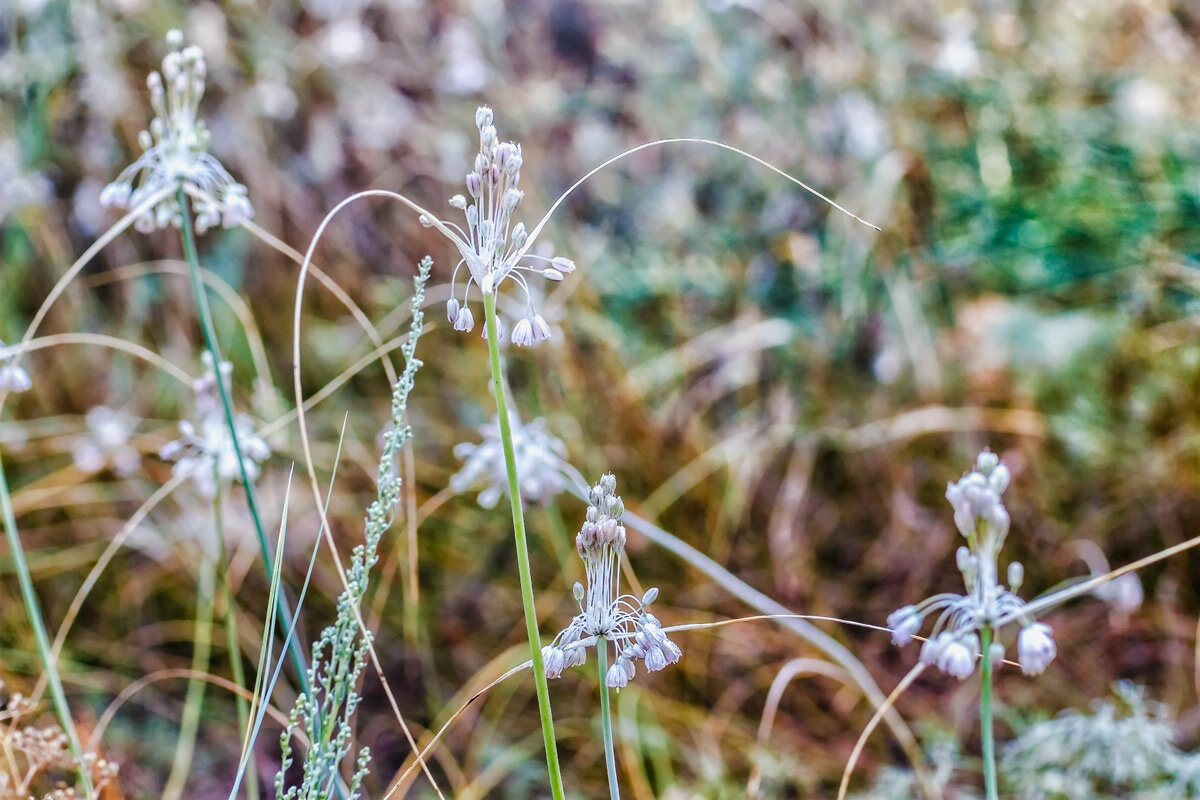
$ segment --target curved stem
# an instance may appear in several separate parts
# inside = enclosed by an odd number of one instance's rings
[[[512,434],[504,388],[504,378],[499,352],[499,334],[496,313],[496,298],[494,293],[484,295],[485,318],[493,392],[497,405],[500,430],[504,453],[519,572],[524,615],[531,654],[533,672],[552,794],[555,800],[564,800],[564,792],[556,745],[556,740],[539,637],[522,505],[516,469]]]
[[[993,669],[989,652],[992,639],[992,630],[985,627],[981,633],[981,648],[982,652],[980,713],[985,787],[987,800],[998,800],[998,794],[993,723],[992,700]]]
[[[610,800],[620,800],[619,786],[617,777],[611,717],[609,690],[606,680],[608,666],[607,661],[608,640],[602,636],[597,639],[597,648],[598,672],[600,683],[601,717],[606,766],[609,786]]]

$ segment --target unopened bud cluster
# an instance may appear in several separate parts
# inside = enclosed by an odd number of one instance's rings
[[[972,674],[981,645],[978,633],[986,629],[995,630],[1001,618],[1015,618],[1023,624],[1018,639],[1018,660],[1025,674],[1036,675],[1042,673],[1057,654],[1051,629],[1024,613],[1025,603],[1016,594],[1024,576],[1020,563],[1012,562],[1007,571],[1008,588],[1002,585],[998,578],[997,555],[1009,530],[1010,518],[1001,498],[1010,480],[1009,471],[993,452],[985,451],[978,456],[974,469],[957,482],[948,485],[946,496],[953,508],[956,526],[968,543],[958,549],[956,562],[967,589],[966,594],[938,594],[917,604],[903,607],[890,615],[887,620],[894,644],[903,645],[912,640],[927,616],[939,612],[933,631],[922,647],[920,658],[923,664],[933,664],[946,673],[962,679]],[[995,640],[985,657],[998,661],[1004,657],[1003,645]]]
[[[606,673],[606,683],[611,688],[622,688],[635,676],[635,660],[643,660],[648,671],[655,671],[679,660],[682,651],[664,633],[657,618],[648,612],[647,607],[657,598],[658,590],[652,587],[642,598],[619,594],[619,570],[626,540],[626,530],[619,520],[624,510],[623,501],[615,494],[616,480],[612,474],[607,474],[589,491],[589,505],[584,523],[576,539],[576,549],[585,564],[587,586],[575,583],[574,594],[581,611],[542,653],[546,675],[551,678],[558,678],[566,668],[586,663],[586,647],[593,642],[584,638],[593,636],[597,646],[608,646],[600,640],[611,640],[618,646],[618,656]]]
[[[205,196],[196,200],[196,228],[200,233],[218,224],[231,227],[255,216],[243,185],[239,184],[208,151],[211,137],[204,123],[197,116],[206,81],[206,66],[202,51],[196,46],[182,47],[182,32],[173,29],[166,38],[172,50],[163,59],[161,72],[152,72],[147,81],[155,116],[148,129],[141,132],[138,139],[144,153],[101,192],[101,204],[131,210],[165,189],[189,185]],[[138,217],[134,225],[139,231],[148,232],[169,226],[180,227],[182,210],[172,192]]]
[[[447,304],[447,319],[457,331],[472,331],[476,322],[468,303],[473,284],[485,295],[494,294],[505,280],[510,278],[522,288],[526,297],[526,312],[512,327],[510,338],[515,345],[532,345],[550,337],[550,326],[533,307],[526,276],[538,276],[558,282],[576,268],[572,260],[562,257],[548,258],[527,253],[532,242],[523,222],[512,222],[512,216],[525,194],[518,188],[523,161],[520,144],[499,141],[490,107],[480,107],[476,113],[476,124],[480,137],[480,146],[471,171],[466,177],[467,195],[454,195],[448,203],[465,213],[466,230],[454,223],[440,222],[441,227],[460,252],[461,258],[455,269],[450,298]],[[465,265],[469,274],[460,299],[453,288],[460,270]],[[433,221],[423,216],[421,224],[434,225]],[[504,331],[500,325],[501,339]]]

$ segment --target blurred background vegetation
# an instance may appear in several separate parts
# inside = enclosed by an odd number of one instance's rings
[[[957,537],[943,491],[989,445],[1012,467],[1010,556],[1026,564],[1026,597],[1088,573],[1089,541],[1118,565],[1196,535],[1200,507],[1200,9],[1172,0],[921,2],[439,0],[155,3],[148,0],[16,0],[0,7],[0,338],[17,340],[56,279],[116,217],[98,204],[100,189],[137,155],[136,135],[151,117],[144,84],[174,26],[206,52],[210,84],[203,106],[217,158],[247,187],[261,226],[302,251],[325,212],[356,189],[389,188],[446,213],[474,154],[473,109],[490,103],[501,136],[524,144],[527,224],[594,164],[645,140],[677,136],[713,137],[766,159],[883,228],[876,235],[763,169],[719,150],[679,144],[640,153],[591,180],[557,212],[546,239],[580,268],[540,304],[559,332],[546,347],[511,354],[512,392],[524,417],[544,416],[586,477],[614,470],[626,502],[794,610],[878,623],[899,605],[961,585],[953,566]],[[316,258],[388,337],[398,332],[417,259],[434,255],[430,321],[413,409],[420,604],[411,605],[402,522],[372,598],[378,646],[403,708],[419,729],[440,722],[459,691],[524,646],[509,519],[446,490],[455,445],[491,417],[484,343],[442,323],[452,250],[398,205],[369,200],[352,207],[333,224]],[[787,661],[814,652],[780,627],[756,623],[681,636],[682,662],[623,691],[616,704],[623,775],[630,797],[741,797],[752,766],[762,768],[764,797],[830,797],[870,706],[819,676],[792,684],[764,745],[755,743],[769,684]],[[170,473],[154,454],[191,406],[187,391],[124,355],[64,344],[26,359],[36,388],[10,402],[0,433],[27,548],[52,631],[107,540]],[[1146,604],[1129,615],[1088,599],[1049,614],[1061,656],[1040,680],[1002,670],[1003,742],[1032,717],[1083,708],[1127,678],[1173,713],[1176,746],[1191,751],[1200,739],[1196,650],[1198,561],[1185,555],[1143,573]],[[204,505],[178,491],[135,532],[88,601],[69,638],[62,665],[84,730],[125,686],[154,671],[189,663],[196,547],[208,538]],[[198,332],[185,279],[160,272],[181,254],[174,234],[120,236],[54,308],[44,332],[99,331],[140,343],[198,374]],[[268,374],[258,376],[236,316],[217,304],[241,404],[266,423],[288,407],[296,265],[241,230],[209,232],[201,260],[243,296],[266,343]],[[437,770],[456,791],[524,798],[544,779],[530,682],[513,680],[477,703],[450,733]],[[389,390],[376,362],[312,411],[318,463],[328,477],[343,420],[347,432],[331,513],[345,551],[360,537]],[[104,739],[126,797],[152,796],[162,786],[185,687],[179,680],[153,683],[120,709]],[[667,625],[750,614],[710,579],[633,535],[629,558],[640,583],[660,586],[659,614]],[[568,620],[578,564],[565,559],[583,505],[566,497],[530,517],[546,633]],[[303,333],[305,391],[311,395],[372,349],[343,306],[310,284]],[[588,797],[604,791],[592,674],[581,670],[551,685],[571,787]],[[926,676],[898,704],[920,735],[977,754],[976,684]],[[71,459],[90,407],[103,403],[135,414],[142,462],[132,478],[81,470]],[[237,753],[232,701],[213,692],[188,797],[224,797]],[[267,586],[236,490],[226,516],[248,659],[256,652]],[[35,682],[37,659],[6,553],[0,556],[0,676],[12,690]],[[376,797],[408,751],[370,675],[359,730],[377,757]],[[917,658],[880,634],[829,626],[889,690]],[[317,527],[312,501],[296,491],[289,517],[288,583],[299,586]],[[277,434],[260,489],[275,525],[298,444],[294,427]],[[338,578],[326,553],[303,615],[306,643],[331,617]],[[865,775],[904,759],[881,730],[866,750]],[[274,773],[274,728],[259,745],[259,769]],[[960,783],[978,785],[968,757]]]

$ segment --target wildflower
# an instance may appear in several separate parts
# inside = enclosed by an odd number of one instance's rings
[[[259,463],[270,456],[270,447],[254,433],[253,424],[248,416],[238,415],[235,419],[237,442],[243,459],[240,466],[219,397],[217,373],[207,352],[204,359],[206,370],[203,376],[195,381],[197,424],[184,420],[178,425],[183,438],[166,444],[159,452],[160,458],[177,461],[172,470],[173,475],[190,478],[201,495],[208,498],[215,497],[219,486],[242,478],[242,471],[252,483],[260,473]],[[229,387],[232,367],[228,362],[222,362],[220,369],[221,380]]]
[[[981,645],[978,632],[996,629],[996,621],[1006,617],[1019,620],[1024,626],[1018,641],[1021,665],[1026,674],[1041,674],[1056,654],[1050,626],[1034,621],[1025,610],[1027,605],[1015,594],[1023,580],[1023,567],[1017,562],[1010,563],[1007,572],[1008,588],[999,582],[997,562],[999,551],[1009,530],[1010,518],[1001,498],[1010,480],[1009,470],[993,453],[985,451],[977,457],[975,469],[956,482],[948,485],[946,496],[953,509],[956,526],[968,544],[959,548],[956,560],[967,590],[965,594],[943,593],[895,611],[886,619],[894,644],[907,644],[920,628],[925,617],[939,611],[933,632],[922,648],[920,659],[924,664],[936,664],[942,671],[962,679],[971,674]],[[992,647],[986,657],[1002,656],[1002,648]]]
[[[604,680],[609,688],[623,688],[636,675],[635,661],[642,660],[648,671],[656,671],[678,661],[682,654],[680,648],[666,636],[658,619],[646,609],[657,597],[659,590],[652,588],[640,599],[619,593],[619,570],[627,535],[619,521],[624,509],[622,500],[615,494],[616,480],[612,474],[606,474],[590,491],[586,520],[576,538],[577,551],[585,564],[587,587],[576,582],[573,592],[581,610],[542,652],[545,672],[548,678],[558,678],[565,668],[585,663],[585,637],[594,637],[598,646],[608,646],[602,640],[613,640],[619,648],[617,657],[608,670]]]
[[[1140,580],[1136,574],[1131,572],[1123,574],[1108,582],[1101,585],[1094,590],[1094,594],[1108,604],[1115,613],[1122,615],[1128,615],[1140,608],[1144,600],[1144,591]]]
[[[892,640],[894,644],[901,646],[911,641],[914,634],[919,630],[922,619],[917,607],[909,605],[894,612],[887,618],[887,625],[893,631]]]
[[[1023,672],[1028,675],[1037,675],[1043,672],[1056,655],[1056,647],[1052,637],[1051,629],[1045,623],[1033,623],[1024,627],[1021,631],[1018,638],[1018,659]]]
[[[467,195],[454,195],[448,203],[465,214],[466,229],[453,222],[438,221],[438,228],[451,239],[461,256],[452,277],[451,297],[447,304],[447,317],[457,331],[471,331],[475,325],[468,304],[472,285],[477,286],[484,296],[496,292],[507,278],[523,288],[526,298],[526,313],[512,326],[511,341],[518,346],[533,345],[550,337],[551,331],[545,319],[536,311],[526,276],[540,276],[552,281],[560,281],[576,268],[572,260],[561,257],[548,257],[527,253],[532,241],[522,221],[513,223],[512,217],[524,194],[518,187],[523,160],[520,146],[514,142],[499,142],[490,107],[480,107],[476,113],[476,124],[480,137],[480,147],[471,172],[466,177]],[[454,291],[459,271],[465,264],[468,275],[460,300]],[[422,216],[422,224],[433,226],[434,221]]]
[[[954,639],[945,643],[938,656],[937,665],[939,669],[961,680],[969,676],[974,671],[975,655],[979,646],[978,637],[972,634],[966,642]],[[971,643],[975,647],[970,647]]]
[[[165,188],[186,185],[198,190],[206,197],[196,200],[196,230],[202,232],[219,223],[231,228],[255,216],[245,190],[208,151],[211,136],[202,120],[197,119],[199,104],[205,89],[206,67],[202,51],[196,46],[182,47],[182,32],[173,29],[166,37],[171,50],[163,59],[161,72],[152,72],[147,81],[155,116],[148,129],[139,134],[139,143],[145,152],[100,193],[101,205],[132,209]],[[141,215],[134,224],[139,231],[148,232],[171,225],[179,227],[182,210],[172,193]]]
[[[129,439],[136,426],[136,419],[127,412],[97,405],[88,411],[85,418],[87,433],[78,440],[73,450],[73,459],[76,466],[85,472],[97,472],[111,465],[116,473],[123,476],[129,476],[136,472],[141,462],[141,453],[129,444]]]
[[[523,425],[515,413],[509,412],[516,468],[522,498],[545,504],[569,485],[563,468],[567,449],[561,440],[549,433],[544,418],[537,418]],[[481,507],[492,508],[507,491],[508,485],[498,415],[480,428],[484,440],[478,444],[463,442],[456,445],[453,450],[455,456],[464,461],[462,468],[449,479],[452,491],[460,493],[481,482],[487,483],[477,498]]]
[[[12,363],[13,355],[2,340],[0,340],[0,393],[9,391],[22,392],[26,391],[32,387],[32,382],[26,370],[19,365]]]

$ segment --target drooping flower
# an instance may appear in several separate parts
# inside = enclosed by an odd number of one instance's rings
[[[517,283],[525,293],[525,313],[512,326],[510,340],[518,346],[532,345],[551,337],[549,324],[535,309],[526,277],[539,277],[558,282],[575,269],[574,261],[561,257],[547,257],[529,253],[529,234],[522,222],[514,222],[512,217],[524,194],[518,187],[523,160],[519,144],[499,141],[491,109],[485,106],[476,111],[476,124],[480,137],[480,145],[472,170],[466,177],[467,195],[454,195],[448,203],[465,214],[466,228],[449,221],[438,221],[439,230],[449,237],[461,255],[452,279],[451,297],[447,304],[447,318],[457,331],[471,331],[474,326],[474,317],[468,305],[473,285],[485,296],[497,292],[507,279]],[[465,266],[468,274],[460,298],[455,288],[460,271]],[[423,216],[422,224],[433,225],[433,220]]]
[[[562,441],[549,432],[542,417],[523,424],[513,411],[509,415],[516,467],[521,495],[527,500],[544,504],[568,487],[568,478],[564,471],[566,448]],[[462,468],[450,478],[450,488],[458,494],[480,484],[484,486],[477,499],[483,508],[492,508],[507,491],[508,485],[498,415],[488,423],[480,427],[482,441],[478,443],[464,442],[457,444],[453,450],[455,456],[464,461]]]
[[[607,647],[607,640],[613,641],[618,649],[618,656],[608,669],[605,679],[609,688],[623,688],[635,674],[635,661],[642,660],[648,671],[657,671],[679,660],[681,649],[666,636],[657,618],[648,611],[649,605],[657,598],[658,590],[652,587],[641,599],[619,592],[620,563],[626,540],[625,528],[619,521],[624,509],[623,502],[615,493],[616,481],[612,474],[607,474],[589,491],[589,505],[585,521],[576,538],[577,551],[585,564],[586,586],[576,582],[573,593],[581,611],[542,651],[545,672],[548,678],[558,678],[566,668],[586,663],[587,637],[593,637],[597,646]]]
[[[998,579],[998,554],[1010,527],[1010,518],[1001,497],[1011,479],[1009,471],[993,452],[985,451],[978,456],[974,470],[947,487],[946,496],[953,508],[956,527],[968,542],[957,551],[957,566],[964,578],[966,594],[943,593],[893,612],[887,620],[894,644],[905,645],[919,631],[925,618],[938,612],[932,634],[922,647],[920,660],[962,680],[972,674],[981,644],[979,633],[987,629],[996,634],[997,621],[1007,617],[1021,622],[1023,628],[1018,641],[1020,663],[1027,674],[1040,674],[1056,655],[1051,630],[1048,625],[1034,621],[1025,604],[1016,593],[1023,579],[1023,569],[1019,563],[1010,563],[1007,572],[1008,588]],[[994,640],[988,658],[1003,658],[1003,645]]]
[[[145,152],[100,193],[100,203],[132,211],[148,198],[166,189],[188,184],[206,196],[195,200],[195,228],[201,233],[218,223],[230,228],[255,215],[245,190],[208,151],[211,137],[203,121],[197,117],[200,100],[205,90],[206,66],[202,51],[194,45],[183,48],[182,32],[173,29],[166,37],[171,50],[163,59],[161,72],[151,72],[147,82],[155,115],[148,129],[139,134],[139,143]],[[135,226],[139,231],[148,232],[171,225],[177,227],[181,224],[181,210],[174,193],[170,193],[136,219]]]
[[[13,354],[1,339],[0,341],[0,393],[9,391],[22,392],[26,391],[32,387],[32,382],[26,370],[18,364],[13,363]]]
[[[1024,673],[1028,675],[1037,675],[1043,672],[1056,655],[1056,647],[1052,637],[1052,632],[1048,625],[1039,622],[1027,625],[1021,631],[1018,638],[1018,660]]]
[[[237,449],[235,449],[220,399],[216,372],[211,357],[204,353],[205,373],[194,382],[197,422],[181,421],[179,427],[182,437],[162,447],[159,452],[160,458],[176,461],[172,471],[174,475],[191,479],[199,494],[207,498],[216,497],[218,487],[242,479],[242,471],[252,483],[260,474],[259,464],[270,456],[270,447],[255,433],[252,420],[246,415],[236,415]],[[221,379],[229,389],[232,366],[227,362],[222,362],[220,370]],[[242,463],[238,463],[237,450],[241,451]]]

